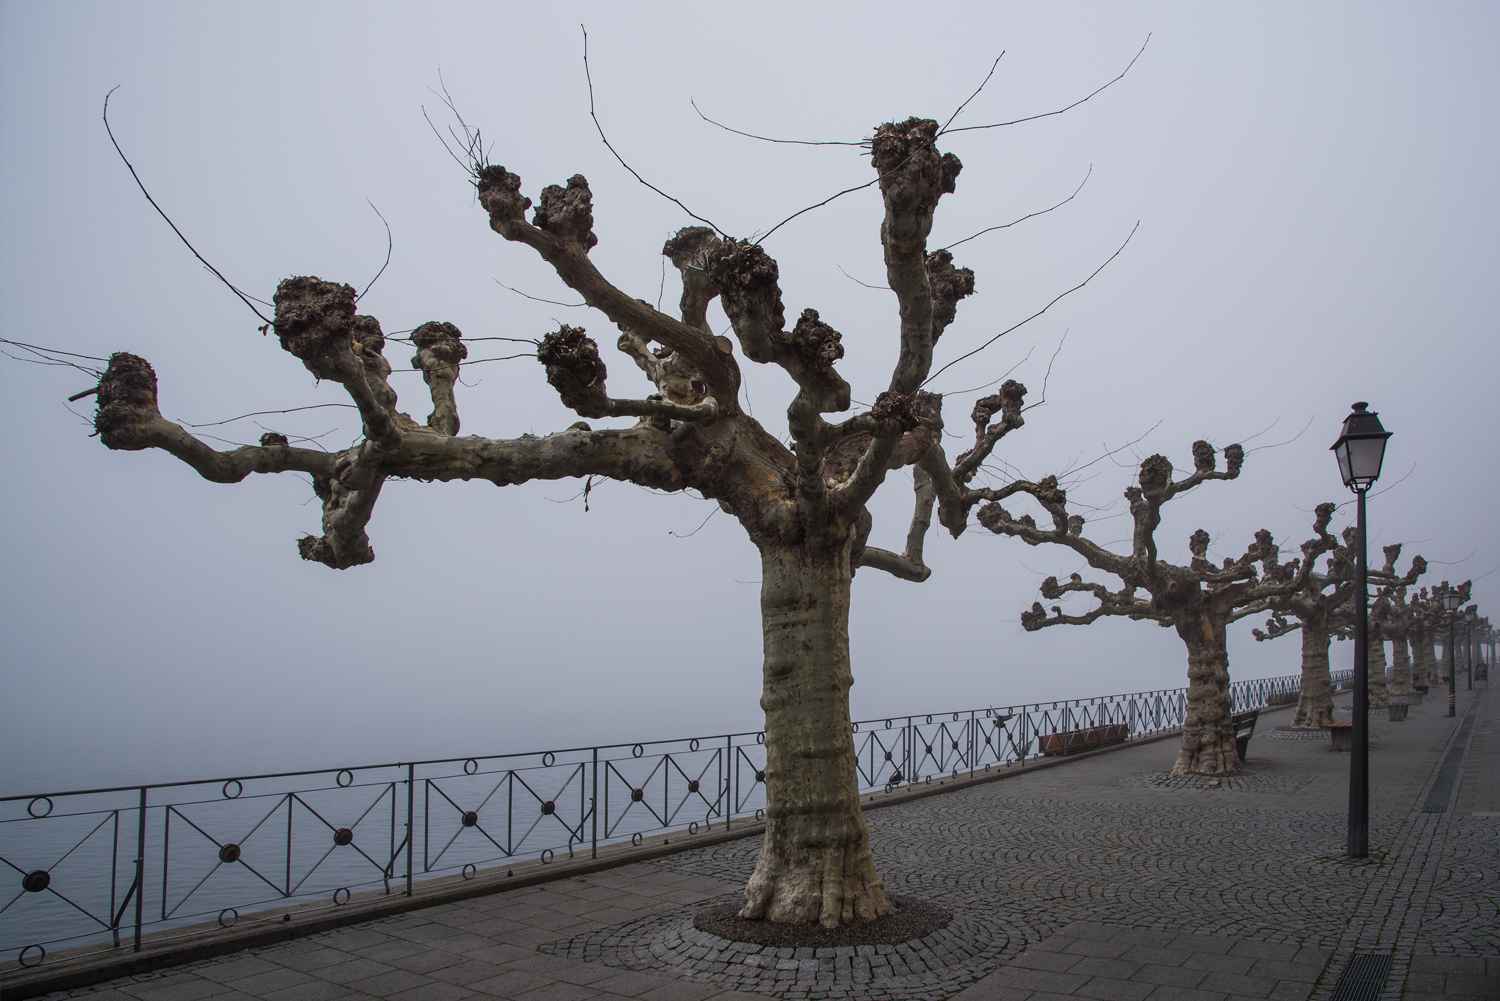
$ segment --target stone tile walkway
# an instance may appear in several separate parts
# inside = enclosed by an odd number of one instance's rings
[[[1458,719],[1446,719],[1446,698],[1414,707],[1403,724],[1371,717],[1372,857],[1357,863],[1344,857],[1348,758],[1322,741],[1268,737],[1289,712],[1263,715],[1243,776],[1211,787],[1205,779],[1164,781],[1176,741],[1138,744],[1110,753],[868,813],[878,864],[890,890],[952,908],[956,920],[942,933],[905,945],[793,951],[729,943],[691,928],[692,916],[706,905],[734,899],[756,858],[757,839],[729,842],[644,863],[424,909],[295,941],[68,992],[95,1001],[453,1001],[503,999],[534,1001],[700,1001],[758,997],[960,1001],[1045,1001],[1063,997],[1129,1001],[1225,1001],[1242,998],[1329,1001],[1350,956],[1360,952],[1392,955],[1382,999],[1500,998],[1500,741],[1495,734],[1500,695],[1481,702],[1462,777],[1442,814],[1420,810],[1474,692],[1459,692]]]

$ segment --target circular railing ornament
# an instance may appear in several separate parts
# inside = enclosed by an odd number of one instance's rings
[[[353,840],[353,833],[351,829],[347,828],[338,828],[333,835],[333,841],[336,846],[347,846],[351,844]]]
[[[352,784],[354,779],[352,771],[347,769],[343,769],[338,772],[336,776],[336,784],[342,788],[346,788]]]
[[[643,745],[639,744],[635,744],[632,748],[632,757],[639,758],[643,755],[644,751]]]
[[[755,774],[755,780],[757,783],[764,782],[766,774],[764,770],[757,770]]]
[[[232,927],[237,921],[239,916],[237,910],[233,908],[226,908],[219,913],[217,921],[220,927],[227,928]]]
[[[477,760],[471,758],[466,760],[463,765],[463,770],[465,774],[472,775],[476,773],[478,769],[478,765]]]
[[[689,741],[689,747],[690,751],[695,752],[699,750],[700,746],[699,740],[695,738]]]
[[[765,811],[762,809],[757,809],[755,812],[755,818],[757,821],[761,821],[765,819]]]
[[[28,803],[27,810],[28,814],[32,817],[38,819],[48,816],[51,812],[53,808],[53,803],[50,798],[43,796],[34,798]],[[46,803],[44,811],[38,812],[38,804]]]
[[[335,906],[342,906],[348,902],[351,896],[351,891],[347,888],[339,888],[333,892],[332,900]]]
[[[688,834],[693,835],[697,835],[699,826],[697,822],[694,821],[689,824]]]
[[[470,863],[463,866],[461,873],[462,878],[466,880],[472,879],[477,873],[477,868],[474,864]]]
[[[50,884],[50,875],[48,871],[39,869],[26,873],[22,880],[22,887],[25,892],[38,893],[47,889]]]
[[[555,753],[551,752],[545,752],[542,757],[542,762],[544,767],[552,767],[555,763]]]
[[[465,811],[461,821],[463,827],[473,827],[477,825],[478,819],[477,811]]]
[[[218,853],[218,857],[221,863],[230,864],[239,860],[241,856],[241,849],[239,845],[232,843],[222,845]]]
[[[631,792],[631,798],[632,802],[641,802],[645,796],[642,788],[634,788]]]
[[[221,795],[226,799],[237,799],[243,793],[243,784],[238,780],[228,780],[221,786]]]
[[[698,793],[700,786],[698,780],[694,779],[695,780],[689,780],[687,788],[689,793]]]
[[[540,854],[539,858],[542,864],[550,864],[555,856],[551,849],[544,849]]]
[[[44,947],[40,945],[31,945],[24,948],[19,952],[17,960],[20,966],[27,968],[35,967],[45,960],[46,952]],[[29,958],[28,955],[32,950],[36,950],[36,954],[34,958]]]

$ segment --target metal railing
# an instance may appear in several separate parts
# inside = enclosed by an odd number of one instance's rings
[[[765,748],[763,731],[694,738],[66,792],[0,798],[0,952],[24,967],[121,947],[123,939],[138,951],[143,940],[196,934],[245,921],[280,921],[288,910],[344,906],[355,894],[410,894],[421,880],[468,877],[522,863],[542,864],[663,833],[697,834],[764,817]],[[1138,737],[1180,727],[1186,708],[1186,688],[1079,700],[860,721],[852,724],[862,793],[999,768],[1037,755],[1042,737],[1108,726]],[[1297,698],[1299,677],[1232,683],[1234,712]],[[1350,672],[1335,672],[1335,683],[1346,682]]]

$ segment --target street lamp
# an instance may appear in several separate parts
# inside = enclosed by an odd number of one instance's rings
[[[1466,690],[1472,691],[1474,652],[1474,644],[1473,639],[1474,625],[1477,619],[1477,605],[1470,605],[1465,609],[1466,629],[1466,660],[1467,664],[1466,677]]]
[[[1462,602],[1460,590],[1450,587],[1445,590],[1442,596],[1442,604],[1449,617],[1450,633],[1448,645],[1449,659],[1449,688],[1448,717],[1456,716],[1455,705],[1455,659],[1454,654],[1455,632],[1454,628],[1458,617],[1456,613]]]
[[[1386,443],[1391,433],[1384,430],[1376,413],[1367,411],[1367,402],[1356,402],[1344,422],[1341,435],[1331,448],[1335,453],[1343,483],[1357,494],[1356,577],[1356,608],[1354,646],[1354,700],[1347,854],[1354,859],[1368,856],[1369,802],[1368,762],[1368,598],[1365,494],[1380,474]]]

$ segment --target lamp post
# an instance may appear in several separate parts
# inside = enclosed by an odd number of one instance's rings
[[[1457,611],[1462,601],[1461,593],[1457,589],[1449,587],[1445,589],[1442,595],[1442,605],[1449,618],[1450,632],[1448,643],[1449,664],[1448,679],[1449,684],[1448,717],[1456,716],[1455,704],[1456,700],[1455,689],[1455,659],[1454,655],[1455,629],[1457,618]]]
[[[1368,403],[1356,402],[1344,422],[1341,435],[1331,448],[1335,453],[1343,484],[1355,491],[1357,497],[1356,574],[1354,657],[1354,700],[1347,854],[1352,858],[1365,858],[1368,854],[1369,802],[1368,761],[1368,598],[1365,501],[1367,491],[1380,475],[1386,441],[1392,434],[1384,430],[1376,413],[1367,411]]]
[[[1466,690],[1472,691],[1474,655],[1474,644],[1473,639],[1474,625],[1477,619],[1477,605],[1470,605],[1465,609],[1466,629]]]

